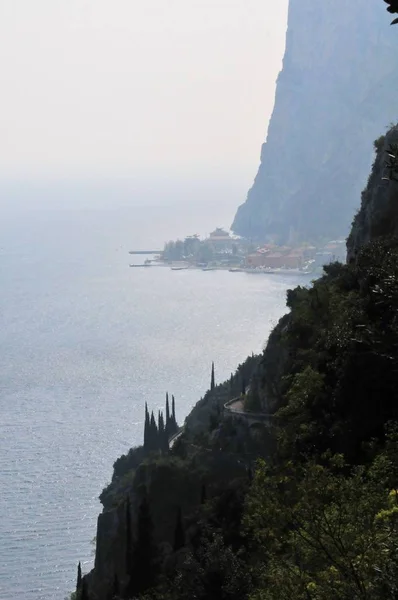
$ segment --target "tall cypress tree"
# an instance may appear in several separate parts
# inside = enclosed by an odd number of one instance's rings
[[[215,376],[214,365],[214,361],[212,362],[211,379],[211,383],[210,390],[213,391],[215,387]]]
[[[145,492],[145,494],[138,511],[137,530],[136,538],[133,545],[133,565],[132,574],[127,592],[127,597],[134,597],[138,596],[156,584],[158,572],[158,563],[157,548],[153,539],[153,526],[148,498]]]
[[[149,449],[150,427],[150,420],[148,408],[147,403],[145,403],[145,415],[144,436],[144,449],[147,450]]]
[[[125,514],[126,524],[125,533],[126,531],[125,548],[125,569],[126,575],[131,578],[133,566],[133,554],[132,545],[131,522],[131,518],[130,499],[127,495]]]
[[[159,436],[163,436],[162,435],[164,432],[164,425],[163,416],[160,410],[158,412],[158,428]]]
[[[81,589],[80,600],[89,600],[88,590],[87,587],[87,583],[85,578],[83,578],[82,581]]]
[[[169,449],[167,432],[166,432],[164,420],[163,413],[159,411],[159,423],[158,427],[159,431],[158,436],[159,434],[159,442],[161,451],[166,455]]]
[[[78,592],[79,591],[81,586],[82,580],[82,575],[81,564],[79,560],[77,571],[77,575],[76,592]]]
[[[174,546],[173,548],[175,552],[177,551],[185,545],[185,534],[182,521],[182,514],[181,507],[179,507],[177,513],[177,517],[175,529],[174,542]]]
[[[169,395],[167,391],[166,396],[166,421],[165,426],[167,431],[168,430],[170,423],[170,410],[169,399]]]
[[[150,435],[149,450],[152,451],[157,451],[159,448],[158,430],[155,419],[153,411],[151,412],[150,423],[150,429],[149,427]]]
[[[172,433],[175,434],[178,428],[175,413],[175,399],[173,394],[172,396],[172,421],[173,429]]]

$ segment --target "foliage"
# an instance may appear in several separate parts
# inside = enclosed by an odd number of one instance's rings
[[[387,9],[386,10],[390,13],[395,14],[393,13],[398,13],[398,1],[396,0],[384,0],[388,5]],[[391,22],[391,24],[397,24],[398,22],[398,17]]]
[[[130,580],[127,592],[127,596],[134,597],[144,592],[155,585],[159,567],[159,559],[158,550],[153,538],[153,523],[148,499],[145,493],[139,508],[137,523],[137,529],[131,550],[127,552],[127,557],[132,559],[129,566],[128,564],[127,572],[130,576]]]
[[[256,573],[258,579],[257,590],[251,598],[265,600],[290,600],[377,599],[395,598],[398,591],[398,507],[396,487],[398,483],[396,468],[398,457],[395,434],[393,453],[387,451],[377,456],[369,467],[357,467],[348,471],[341,455],[324,457],[323,465],[311,460],[299,466],[289,462],[274,468],[260,462],[251,490],[247,496],[246,515],[247,534],[251,539],[257,560]]]
[[[260,363],[257,378],[264,383],[260,391],[263,405],[273,396],[273,408],[280,425],[278,433],[281,455],[295,457],[310,453],[320,454],[329,449],[336,453],[344,453],[350,462],[360,461],[363,442],[374,437],[383,437],[384,423],[398,416],[398,243],[396,239],[379,239],[365,247],[358,255],[355,263],[349,265],[333,264],[325,268],[325,273],[310,289],[299,287],[287,293],[287,303],[291,312],[277,327]],[[277,393],[270,386],[274,381]]]
[[[197,262],[201,262],[206,263],[211,261],[214,257],[215,251],[211,243],[207,241],[202,241],[196,236],[189,236],[184,240],[170,241],[165,244],[163,252],[163,258],[169,261],[194,260]]]
[[[114,482],[115,479],[123,476],[130,471],[138,467],[142,461],[144,457],[144,452],[142,446],[138,446],[130,449],[127,455],[123,455],[116,460],[113,466],[113,475],[112,479]]]
[[[289,311],[274,331],[262,357],[249,357],[226,383],[211,388],[188,417],[183,435],[170,454],[153,453],[113,482],[113,494],[125,493],[128,485],[135,495],[144,487],[146,491],[137,519],[137,528],[128,561],[132,566],[130,596],[140,595],[141,600],[235,599],[268,600],[377,600],[398,598],[398,239],[378,239],[362,250],[351,265],[330,264],[312,288],[298,287],[287,294]],[[273,411],[272,443],[269,432],[255,439],[240,424],[221,418],[225,401],[242,395],[253,408]],[[267,456],[266,462],[259,460],[253,479],[251,467],[253,456]],[[166,401],[166,422],[175,413]],[[165,422],[159,417],[157,432],[165,430]],[[160,557],[159,547],[164,542],[169,549]],[[133,456],[118,464],[133,465]],[[155,421],[147,415],[148,428]]]

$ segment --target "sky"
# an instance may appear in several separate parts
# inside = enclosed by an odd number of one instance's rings
[[[1,78],[0,145],[0,183],[20,181],[134,180],[142,182],[151,178],[180,180],[201,179],[218,180],[229,177],[246,187],[254,178],[274,101],[275,83],[281,64],[284,49],[288,0],[132,0],[0,0],[0,74]]]

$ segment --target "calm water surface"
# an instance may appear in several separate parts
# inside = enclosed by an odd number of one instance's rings
[[[166,239],[192,232],[206,233],[215,225],[228,224],[222,213],[205,217],[202,210],[188,212],[178,208],[137,209],[90,212],[36,212],[5,217],[0,226],[0,409],[1,419],[0,458],[0,599],[37,600],[63,599],[74,587],[76,564],[81,559],[84,571],[91,569],[97,515],[100,510],[98,494],[111,477],[113,461],[142,440],[144,402],[154,409],[163,406],[166,389],[176,396],[178,420],[182,420],[209,385],[211,360],[215,360],[217,380],[222,381],[249,353],[261,350],[270,330],[284,311],[285,291],[303,279],[269,276],[252,276],[241,273],[190,271],[172,271],[167,268],[128,269],[130,247],[162,246]]]

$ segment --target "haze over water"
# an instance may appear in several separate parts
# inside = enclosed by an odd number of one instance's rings
[[[101,508],[97,495],[111,477],[113,460],[142,440],[144,403],[155,409],[163,406],[166,389],[175,395],[179,423],[209,386],[211,360],[215,360],[217,381],[223,381],[249,353],[260,351],[270,329],[284,311],[285,289],[295,285],[298,280],[272,276],[252,276],[241,273],[190,271],[172,271],[167,268],[129,270],[129,248],[162,247],[164,241],[184,232],[208,232],[212,226],[228,224],[225,206],[210,214],[202,205],[196,209],[179,207],[92,211],[41,211],[10,216],[0,225],[0,275],[1,279],[0,342],[1,346],[0,385],[1,436],[0,446],[0,598],[34,600],[62,599],[74,588],[76,565],[80,558],[84,572],[91,568],[94,548],[90,543],[96,532],[96,518]]]

